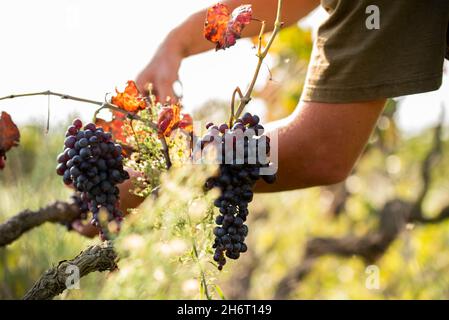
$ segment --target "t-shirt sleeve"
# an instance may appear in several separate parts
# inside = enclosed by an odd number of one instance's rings
[[[322,5],[329,14],[328,19],[319,27],[301,100],[308,101],[335,103],[346,103],[375,100],[437,90],[441,84],[444,58],[447,52],[447,37],[449,18],[449,2],[445,0],[409,0],[405,1],[377,0],[322,0]]]

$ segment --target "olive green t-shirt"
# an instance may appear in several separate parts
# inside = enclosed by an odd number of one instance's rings
[[[333,103],[346,103],[375,100],[412,94],[435,90],[440,87],[442,80],[443,64],[445,55],[449,56],[448,46],[449,0],[322,0],[321,4],[329,14],[327,20],[320,26],[312,54],[302,100],[309,101]]]

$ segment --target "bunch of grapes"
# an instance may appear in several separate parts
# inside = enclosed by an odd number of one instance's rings
[[[71,195],[71,199],[74,204],[78,207],[79,211],[78,217],[73,220],[86,220],[89,210],[87,202],[83,201],[81,197],[81,193],[77,191],[76,191]],[[62,222],[60,223],[65,226],[69,231],[72,230],[72,225],[73,219],[72,221],[68,221]]]
[[[122,220],[123,215],[119,208],[119,190],[117,185],[129,178],[129,174],[124,170],[123,165],[122,147],[112,141],[112,135],[91,122],[83,127],[81,120],[76,119],[68,129],[66,135],[64,152],[57,157],[58,165],[56,171],[58,175],[63,176],[63,182],[67,185],[72,185],[79,193],[76,200],[79,205],[82,212],[91,211],[93,215],[92,224],[100,229],[100,235],[104,237],[104,233],[100,226],[99,215],[100,209],[105,209],[108,214],[108,221],[116,221],[118,226]]]
[[[220,196],[213,202],[220,212],[215,221],[218,226],[214,228],[215,241],[213,245],[215,249],[214,259],[218,264],[218,269],[221,271],[226,262],[226,257],[233,259],[238,259],[241,253],[247,252],[247,246],[244,239],[248,234],[248,228],[245,224],[248,214],[248,204],[253,200],[253,188],[257,180],[261,178],[268,183],[274,183],[276,175],[261,175],[261,169],[270,165],[266,160],[270,150],[270,138],[264,135],[264,128],[259,122],[259,116],[245,113],[241,119],[237,119],[234,125],[230,129],[226,123],[216,127],[212,122],[207,125],[208,132],[201,141],[202,148],[213,142],[217,143],[219,156],[225,161],[221,161],[217,175],[208,179],[205,186],[207,191],[215,187],[220,189]],[[238,149],[243,151],[239,155]]]

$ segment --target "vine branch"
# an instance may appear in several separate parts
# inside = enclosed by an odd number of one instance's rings
[[[0,225],[0,247],[10,244],[26,232],[46,222],[63,223],[71,222],[79,216],[79,209],[77,204],[65,202],[57,201],[49,205],[36,211],[28,210],[23,211],[9,219]]]
[[[67,94],[59,93],[48,90],[45,91],[19,94],[14,94],[2,97],[0,97],[0,101],[2,100],[18,98],[22,97],[39,96],[56,96],[64,99],[96,105],[101,107],[95,111],[94,118],[101,110],[106,109],[124,114],[127,118],[140,121],[148,125],[151,129],[157,130],[157,124],[151,121],[142,119],[141,117],[135,114],[122,109],[115,105],[107,101],[103,102],[99,101],[72,96]]]
[[[273,31],[264,49],[262,49],[262,38],[265,31],[265,21],[262,21],[262,24],[258,40],[258,49],[257,55],[258,61],[253,77],[249,86],[243,97],[241,97],[238,109],[234,116],[234,120],[238,118],[241,114],[246,105],[250,102],[252,93],[254,89],[260,70],[264,60],[267,55],[272,44],[280,30],[283,24],[281,21],[282,0],[278,0],[278,4],[275,22]]]
[[[235,99],[237,94],[239,95],[240,101],[243,97],[243,95],[240,88],[238,86],[233,92],[231,102],[231,113],[229,121],[229,126],[231,129],[233,121],[235,117]]]
[[[172,164],[169,152],[169,148],[168,147],[167,142],[164,136],[163,136],[159,137],[159,138],[162,145],[162,151],[166,161],[166,166],[168,171],[171,168]]]
[[[123,114],[130,120],[136,120],[141,122],[147,125],[153,130],[158,131],[158,125],[151,120],[143,119],[138,115],[134,113],[125,110],[107,101],[102,102],[73,96],[67,94],[59,93],[48,90],[44,91],[30,93],[16,94],[7,95],[9,96],[0,97],[0,101],[2,100],[18,98],[22,97],[39,96],[56,96],[64,99],[87,103],[96,105],[100,107],[95,111],[93,119],[94,119],[94,123],[98,114],[101,110],[106,109]],[[164,137],[159,137],[160,141],[162,145],[162,151],[166,160],[166,165],[168,170],[172,165],[171,160],[169,155],[167,143]]]
[[[79,254],[74,259],[61,261],[58,265],[46,271],[41,277],[25,295],[22,299],[27,300],[49,300],[65,291],[67,285],[66,283],[69,276],[73,277],[71,272],[68,272],[67,268],[74,266],[79,270],[79,278],[96,271],[102,272],[107,270],[112,271],[117,269],[117,255],[113,247],[112,242],[108,241],[98,245],[90,246]]]

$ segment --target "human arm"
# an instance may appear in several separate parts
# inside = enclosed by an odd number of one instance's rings
[[[255,192],[272,192],[290,190],[337,183],[345,179],[350,172],[364,148],[381,113],[385,104],[385,99],[376,101],[341,104],[310,102],[301,101],[294,113],[290,116],[284,119],[267,125],[268,136],[276,130],[278,135],[278,165],[277,180],[275,184],[269,185],[263,182],[258,182]]]
[[[178,70],[183,59],[189,56],[203,52],[212,49],[215,45],[205,40],[202,32],[206,14],[206,8],[192,15],[171,31],[160,45],[157,51],[146,67],[142,70],[136,79],[137,86],[141,92],[146,92],[149,82],[153,84],[154,92],[161,100],[165,100],[166,96],[174,97],[172,86],[174,82],[178,79]],[[282,20],[285,26],[287,26],[295,23],[319,5],[320,0],[283,0]],[[255,18],[266,21],[266,31],[271,31],[274,23],[278,0],[251,0],[243,2],[252,5]],[[260,24],[254,22],[245,27],[242,37],[250,37],[258,35],[260,31]],[[233,9],[243,3],[242,0],[229,0],[223,2]]]

